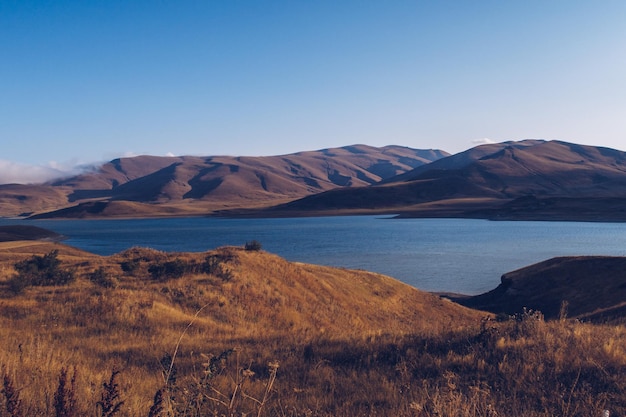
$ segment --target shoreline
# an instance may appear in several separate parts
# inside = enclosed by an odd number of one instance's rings
[[[386,216],[390,219],[465,219],[496,221],[572,222],[589,223],[626,223],[626,213],[611,214],[557,213],[536,214],[538,213],[500,214],[493,215],[441,212],[415,212],[363,210],[336,210],[326,211],[322,210],[289,212],[272,212],[252,210],[234,210],[226,212],[210,212],[205,214],[191,213],[179,213],[175,215],[134,214],[78,216],[74,217],[66,216],[45,216],[39,215],[35,217],[0,217],[1,221],[10,221],[23,222],[43,220],[78,220],[82,221],[97,220],[125,220],[192,218],[200,218],[204,217],[237,219],[242,218],[260,219],[281,218],[339,217],[348,216]]]

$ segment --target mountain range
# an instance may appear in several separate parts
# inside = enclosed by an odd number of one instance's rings
[[[409,217],[464,217],[497,219],[570,220],[626,220],[626,153],[608,148],[580,145],[559,141],[526,140],[478,146],[464,152],[446,157],[367,187],[324,192],[272,208],[268,213],[321,213],[331,210],[335,213],[378,212],[394,213]]]
[[[464,217],[498,219],[555,220],[626,220],[626,153],[615,149],[574,144],[561,141],[524,140],[483,145],[452,155],[440,150],[421,150],[398,146],[374,147],[359,145],[267,157],[195,156],[167,157],[144,156],[116,159],[93,171],[47,184],[0,186],[0,216],[33,215],[40,217],[174,216],[219,214],[223,215],[286,216],[384,213],[410,217]]]
[[[213,156],[203,157],[190,156],[172,157],[143,156],[115,159],[94,170],[50,183],[33,185],[6,184],[0,186],[0,216],[20,216],[53,212],[50,216],[80,217],[109,216],[197,215],[225,209],[266,207],[335,188],[368,186],[449,155],[441,150],[418,150],[400,146],[372,147],[364,144],[277,156],[255,157]]]

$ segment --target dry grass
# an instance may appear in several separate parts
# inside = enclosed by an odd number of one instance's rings
[[[120,416],[176,415],[195,416],[247,415],[286,416],[560,416],[599,415],[605,407],[618,416],[626,414],[626,328],[565,321],[546,322],[537,313],[504,322],[483,319],[487,314],[472,311],[377,274],[291,263],[268,253],[225,247],[209,253],[167,253],[137,248],[109,257],[94,256],[62,245],[36,245],[29,248],[18,244],[1,252],[0,305],[0,367],[14,391],[18,392],[22,416],[55,416],[55,398],[62,370],[66,371],[66,388],[75,372],[74,395],[79,416],[100,416],[105,408],[98,403],[121,404],[115,413]],[[39,255],[56,248],[63,266],[76,269],[78,280],[65,287],[30,287],[17,296],[6,291],[1,284],[12,276],[11,265],[32,255],[34,249]],[[193,270],[176,279],[153,279],[149,272],[150,264],[178,260]],[[114,278],[115,286],[108,289],[95,284],[86,277],[100,267]],[[0,396],[0,416],[8,415],[9,398],[4,390]],[[219,268],[211,262],[210,273],[203,270],[208,258],[219,260]],[[121,263],[133,264],[132,272],[123,272]]]

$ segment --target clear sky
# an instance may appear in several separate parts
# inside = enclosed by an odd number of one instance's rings
[[[29,172],[108,160],[119,156],[144,154],[161,155],[271,155],[361,143],[377,146],[393,144],[458,152],[482,142],[541,138],[626,149],[626,0],[388,0],[252,0],[0,0],[0,182],[7,182],[7,172]]]

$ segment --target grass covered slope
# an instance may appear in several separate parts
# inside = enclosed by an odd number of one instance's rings
[[[437,331],[463,325],[484,315],[415,289],[394,279],[375,273],[288,262],[274,254],[231,247],[226,247],[205,253],[166,253],[138,247],[109,257],[101,257],[58,244],[20,245],[2,248],[3,279],[6,283],[14,274],[12,265],[34,253],[43,255],[54,247],[65,268],[74,272],[75,281],[64,287],[27,287],[20,295],[13,295],[5,287],[3,306],[12,305],[19,309],[21,302],[47,301],[34,310],[25,312],[25,316],[54,315],[61,320],[63,307],[71,307],[62,323],[62,329],[83,319],[85,327],[90,327],[89,320],[97,318],[94,326],[115,329],[115,325],[122,324],[119,317],[112,317],[109,324],[101,311],[106,299],[115,304],[115,310],[124,309],[133,310],[145,319],[151,318],[156,321],[149,326],[157,334],[171,315],[175,323],[182,324],[191,321],[197,312],[202,311],[195,320],[197,326],[209,328],[213,334],[231,335],[235,338],[282,336],[285,332],[315,335],[329,334],[337,338],[357,335],[404,334],[422,330]],[[106,287],[93,282],[91,275],[99,269],[110,282]],[[181,332],[181,327],[175,327],[174,332]]]
[[[458,300],[465,305],[498,313],[505,313],[509,314],[520,313],[526,308],[540,311],[548,318],[556,318],[566,313],[569,317],[600,321],[624,321],[624,312],[626,305],[626,257],[588,256],[586,257],[558,257],[507,273],[502,276],[500,285],[493,290],[484,294]]]
[[[5,386],[0,397],[0,416],[19,395],[20,413],[6,415],[52,416],[71,407],[57,398],[75,399],[74,415],[121,416],[375,416],[548,416],[600,415],[605,408],[618,416],[626,411],[626,330],[621,326],[597,326],[565,321],[545,322],[540,315],[525,315],[514,321],[496,322],[486,313],[473,310],[410,287],[391,278],[372,273],[288,262],[251,244],[248,248],[225,247],[203,253],[166,253],[137,247],[106,258],[63,245],[40,242],[9,242],[0,247],[0,364]],[[35,256],[41,268],[54,277],[55,270],[71,273],[73,279],[64,285],[27,286],[17,293],[10,291],[17,272]],[[120,405],[119,412],[105,415],[102,404]]]
[[[416,332],[436,332],[478,323],[483,315],[378,274],[287,262],[281,258],[266,252],[227,247],[204,253],[165,253],[148,249],[136,248],[108,257],[86,253],[65,245],[37,242],[13,242],[0,248],[0,337],[3,341],[0,364],[21,386],[28,386],[23,395],[31,395],[43,404],[48,400],[38,397],[54,386],[56,374],[61,368],[72,365],[81,370],[81,382],[87,385],[106,379],[111,370],[124,370],[126,395],[137,402],[128,407],[147,411],[156,390],[163,384],[161,359],[177,351],[177,367],[181,375],[188,375],[202,363],[201,353],[218,354],[237,347],[255,366],[263,368],[269,360],[291,361],[296,354],[301,359],[306,345],[331,346],[331,352],[355,340],[392,340]],[[71,271],[74,280],[63,286],[27,286],[15,295],[12,283],[16,278],[15,264],[54,253],[63,271]],[[85,403],[96,402],[92,392]],[[29,378],[38,374],[36,385]]]

